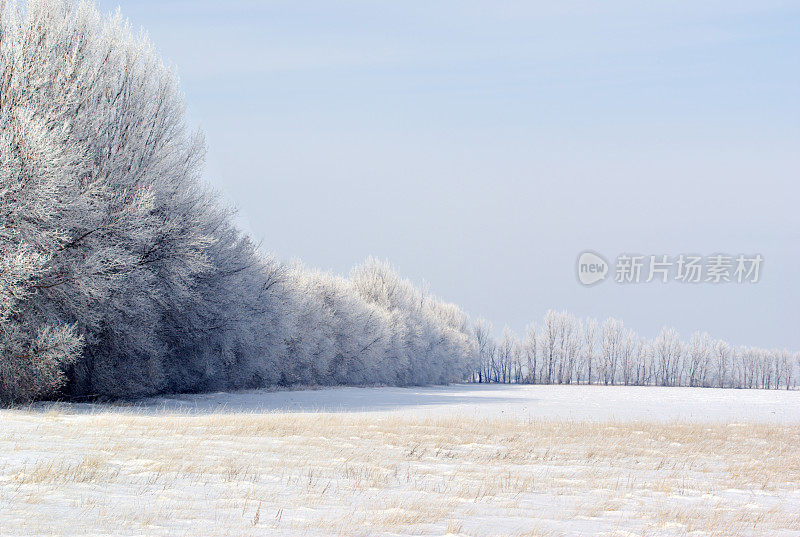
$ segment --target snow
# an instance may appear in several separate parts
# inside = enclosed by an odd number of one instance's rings
[[[456,385],[418,388],[341,388],[289,391],[252,391],[152,398],[135,404],[38,404],[26,409],[0,410],[0,535],[204,535],[310,535],[453,535],[479,537],[537,535],[600,536],[800,536],[800,392],[656,387]]]
[[[131,407],[125,407],[125,411],[198,413],[225,412],[343,412],[351,413],[400,412],[404,415],[421,417],[460,414],[483,417],[511,417],[521,419],[558,419],[604,421],[610,420],[660,422],[683,421],[700,422],[800,424],[800,390],[746,390],[676,387],[568,385],[497,385],[464,384],[447,386],[403,388],[363,388],[349,387],[288,391],[261,390],[162,397],[145,400]],[[109,411],[109,405],[78,404],[65,407],[76,412]]]

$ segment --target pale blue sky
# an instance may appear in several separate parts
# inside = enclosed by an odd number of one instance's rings
[[[737,344],[800,347],[800,3],[779,1],[641,2],[523,2],[501,1],[293,2],[121,1],[122,13],[149,32],[158,49],[180,74],[192,122],[204,129],[208,144],[207,178],[239,207],[242,223],[276,256],[343,273],[370,254],[390,259],[404,274],[501,327],[505,322],[518,332],[549,308],[567,309],[578,315],[617,316],[648,337],[669,323],[686,335],[699,328]],[[761,253],[765,259],[761,283],[753,285],[619,285],[608,281],[588,289],[577,284],[574,265],[578,253],[587,248],[606,254]],[[118,5],[116,0],[99,2],[106,12]]]

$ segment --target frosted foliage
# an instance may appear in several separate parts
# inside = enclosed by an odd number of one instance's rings
[[[144,35],[135,35],[120,14],[102,18],[91,3],[54,0],[33,0],[23,5],[3,3],[0,24],[0,273],[0,399],[18,401],[58,395],[132,397],[161,393],[297,384],[417,384],[464,379],[473,367],[474,340],[468,319],[456,306],[442,303],[397,276],[386,264],[370,260],[348,279],[281,264],[257,252],[256,246],[233,225],[230,211],[199,181],[205,146],[200,135],[187,130],[176,77],[159,59]]]

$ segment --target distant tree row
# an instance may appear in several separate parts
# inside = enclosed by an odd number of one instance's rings
[[[770,350],[747,347],[735,347],[721,340],[712,339],[707,333],[695,332],[688,341],[682,341],[675,329],[664,327],[655,339],[641,338],[619,320],[610,318],[601,323],[594,319],[578,319],[566,312],[547,311],[541,324],[530,323],[523,338],[516,338],[507,327],[499,341],[493,339],[491,325],[480,319],[475,325],[475,336],[478,347],[478,364],[471,377],[472,382],[547,384],[569,384],[576,383],[622,385],[695,386],[699,387],[787,389],[797,386],[800,369],[800,354],[778,349]]]
[[[136,397],[159,393],[299,384],[427,384],[465,379],[472,367],[474,348],[470,321],[459,309],[418,290],[385,264],[371,259],[345,279],[279,263],[259,253],[253,243],[234,226],[229,212],[199,180],[205,147],[200,136],[187,130],[176,77],[163,65],[144,36],[134,34],[120,15],[100,17],[92,3],[63,0],[30,0],[20,5],[3,1],[0,12],[0,401],[21,401],[54,396]]]

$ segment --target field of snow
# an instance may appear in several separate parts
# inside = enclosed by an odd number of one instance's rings
[[[480,385],[468,384],[443,387],[401,388],[340,388],[316,390],[263,392],[253,391],[159,398],[147,401],[139,407],[147,411],[157,411],[201,413],[216,412],[402,412],[404,416],[428,417],[456,414],[483,417],[511,417],[523,419],[550,420],[554,419],[603,421],[618,420],[709,422],[752,422],[800,424],[800,391],[760,390],[729,390],[675,387],[542,385]],[[82,405],[82,410],[96,410],[92,405]]]
[[[713,389],[580,386],[462,386],[425,388],[345,388],[299,391],[265,391],[158,398],[135,405],[39,405],[24,409],[0,410],[0,535],[392,535],[547,536],[563,535],[672,536],[800,536],[800,391],[717,390]]]

